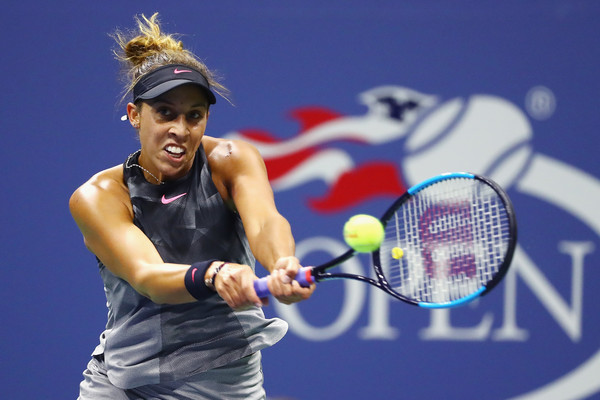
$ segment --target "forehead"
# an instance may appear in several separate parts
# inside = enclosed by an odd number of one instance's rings
[[[203,89],[201,89],[198,85],[192,84],[184,84],[172,89],[157,97],[147,101],[151,105],[157,103],[167,103],[176,106],[199,107],[208,108],[209,103],[206,95]]]

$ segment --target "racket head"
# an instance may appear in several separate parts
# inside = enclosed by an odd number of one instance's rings
[[[463,305],[489,292],[502,280],[509,268],[516,245],[517,235],[516,219],[513,206],[508,196],[498,184],[488,178],[468,173],[449,173],[437,176],[412,187],[391,206],[381,218],[385,231],[385,238],[379,250],[373,253],[373,264],[381,288],[400,300],[426,308],[449,308]]]

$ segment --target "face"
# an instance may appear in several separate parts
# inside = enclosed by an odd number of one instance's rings
[[[136,107],[133,103],[128,104],[128,113],[131,124],[138,125],[141,148],[139,164],[153,174],[162,181],[176,179],[185,175],[192,167],[195,154],[200,144],[205,131],[208,117],[208,101],[201,89],[193,85],[182,85],[154,99],[141,103],[141,107]],[[154,178],[147,176],[149,182],[154,183]]]

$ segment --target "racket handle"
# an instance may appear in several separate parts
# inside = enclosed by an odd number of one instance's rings
[[[295,279],[302,287],[307,287],[316,281],[315,280],[312,275],[312,267],[302,267],[298,272]],[[268,277],[264,277],[254,281],[254,288],[256,293],[260,298],[264,298],[270,296],[270,292],[267,285],[267,281]]]

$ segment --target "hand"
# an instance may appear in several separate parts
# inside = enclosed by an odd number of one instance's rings
[[[311,284],[310,287],[301,287],[295,278],[301,266],[298,259],[293,256],[283,257],[278,259],[269,277],[267,284],[272,295],[280,302],[286,304],[292,304],[310,298],[315,289],[315,283]]]
[[[254,281],[257,277],[248,265],[244,265],[232,263],[227,263],[219,272],[215,279],[214,285],[217,292],[227,303],[232,308],[236,310],[243,310],[254,306],[260,307],[264,304],[254,291]]]

